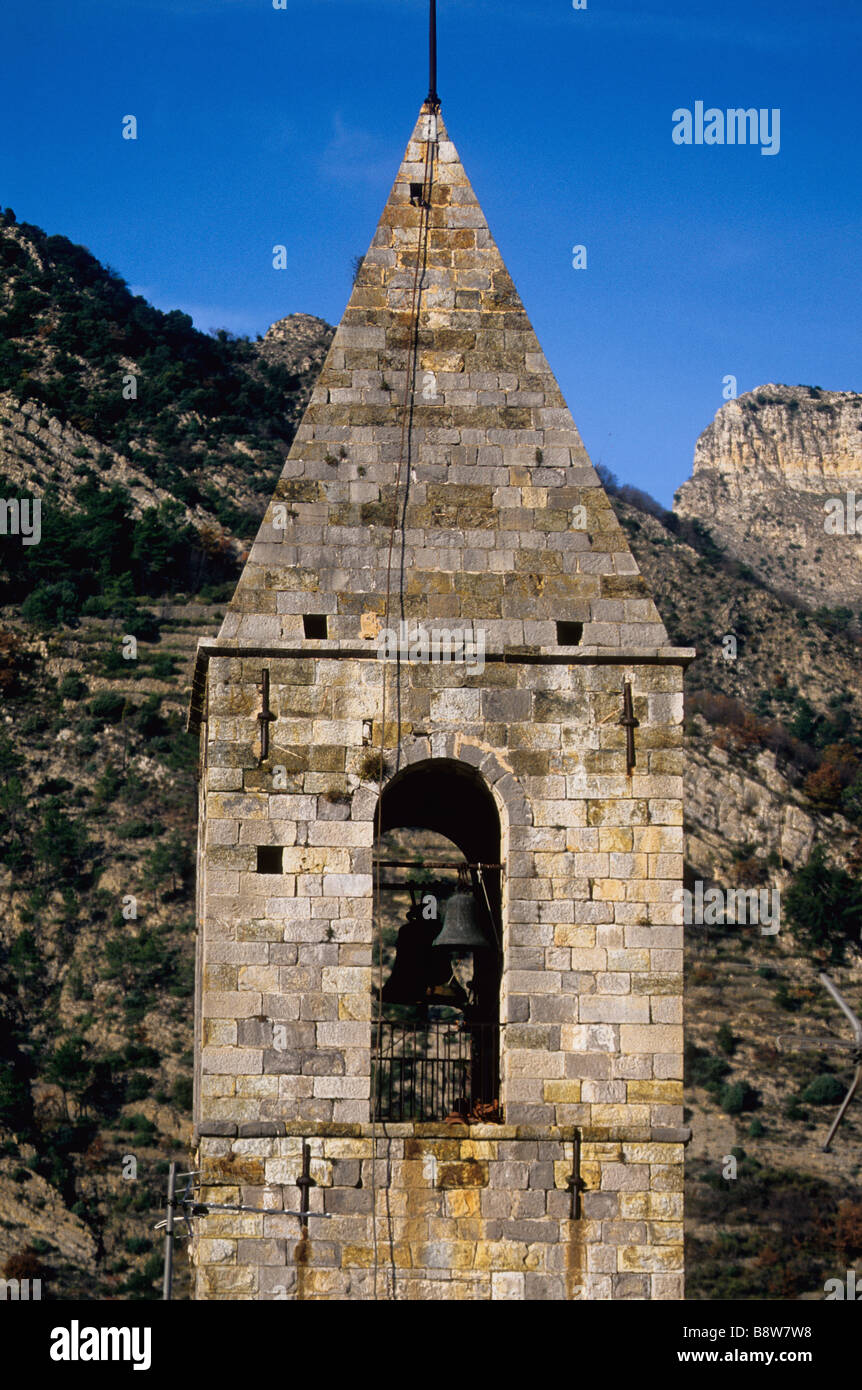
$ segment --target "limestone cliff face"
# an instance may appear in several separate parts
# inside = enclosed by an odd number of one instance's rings
[[[311,315],[295,313],[273,323],[258,345],[259,354],[267,360],[281,363],[296,375],[303,375],[313,370],[318,372],[323,363],[335,330],[323,320]]]
[[[696,443],[692,478],[677,492],[675,509],[681,516],[700,519],[727,550],[772,584],[814,604],[854,604],[862,600],[862,394],[769,384],[725,404]],[[845,504],[848,491],[856,494],[860,504],[860,535],[852,531],[853,509],[844,535],[826,532],[826,500],[839,497]]]

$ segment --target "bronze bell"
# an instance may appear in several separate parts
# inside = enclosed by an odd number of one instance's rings
[[[430,950],[437,930],[437,921],[425,920],[419,907],[414,905],[408,910],[407,919],[399,931],[394,962],[389,976],[382,990],[382,1001],[392,1004],[415,1004],[424,1002],[429,985],[435,983],[441,973]]]
[[[478,921],[475,898],[472,892],[458,890],[448,899],[443,909],[443,927],[432,943],[434,947],[445,949],[455,953],[465,953],[488,948],[490,944]]]

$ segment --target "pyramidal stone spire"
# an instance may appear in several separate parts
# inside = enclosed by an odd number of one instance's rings
[[[373,642],[389,611],[389,620],[443,620],[453,629],[482,626],[488,651],[515,648],[548,653],[576,645],[580,660],[609,648],[643,658],[667,647],[667,636],[442,120],[427,101],[423,107],[376,231],[223,624],[219,641],[243,647],[352,647]]]

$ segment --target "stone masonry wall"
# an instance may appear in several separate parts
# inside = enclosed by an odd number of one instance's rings
[[[204,1173],[205,1199],[274,1208],[266,1213],[216,1214],[197,1222],[198,1297],[210,1299],[372,1300],[375,1296],[375,1253],[371,1226],[373,1143],[377,1153],[377,1298],[406,1300],[546,1300],[682,1298],[682,1144],[585,1141],[581,1150],[582,1217],[572,1220],[573,1145],[570,1131],[489,1126],[462,1127],[389,1125],[372,1140],[370,1128],[325,1126],[287,1127],[287,1137],[202,1138],[198,1158]],[[310,1212],[327,1212],[331,1219],[310,1218],[305,1239],[298,1219],[277,1209],[298,1210],[302,1141],[310,1131],[311,1173]]]
[[[631,1137],[649,1138],[653,1129],[682,1123],[682,925],[678,892],[682,874],[680,670],[673,666],[528,665],[497,661],[472,678],[454,664],[406,667],[402,703],[402,763],[448,758],[473,767],[493,790],[504,831],[502,1100],[506,1120],[516,1124],[627,1126]],[[200,1118],[238,1123],[278,1119],[364,1123],[370,1119],[373,818],[378,790],[363,769],[380,736],[382,662],[212,656],[204,818]],[[632,678],[638,763],[628,779],[619,717],[622,672]],[[272,747],[268,764],[259,768],[256,750],[261,668],[271,671]],[[282,875],[256,873],[258,844],[284,846]],[[278,766],[289,769],[283,789],[272,789]]]

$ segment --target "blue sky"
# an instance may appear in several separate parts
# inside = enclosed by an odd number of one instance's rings
[[[593,459],[666,502],[689,473],[695,440],[722,403],[722,378],[736,375],[740,392],[771,381],[859,391],[861,6],[848,0],[589,0],[582,11],[566,0],[439,0],[440,74],[444,118]],[[349,294],[352,258],[366,251],[427,87],[427,0],[289,0],[282,11],[261,0],[3,0],[0,41],[6,60],[1,97],[0,201],[26,220],[82,243],[160,308],[184,308],[200,327],[261,334],[274,319],[302,310],[338,322]],[[672,141],[672,112],[701,100],[709,107],[780,108],[780,152],[763,156],[758,146],[679,146]],[[288,246],[287,270],[272,269],[273,244]],[[138,140],[122,140],[122,117],[138,118]],[[575,244],[587,246],[587,270],[571,268]]]

